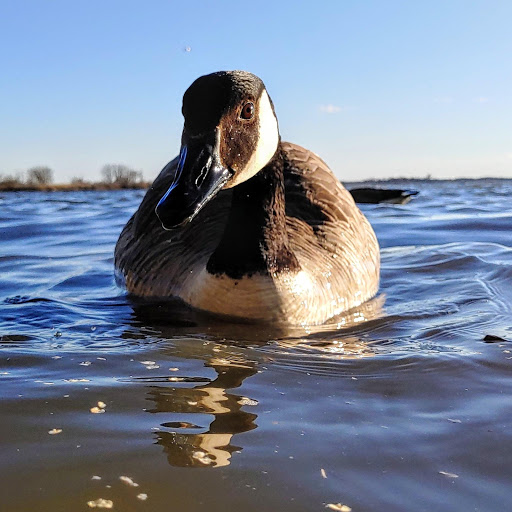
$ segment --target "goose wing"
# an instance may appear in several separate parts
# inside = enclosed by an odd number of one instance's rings
[[[378,243],[372,227],[356,205],[352,197],[335,176],[323,160],[314,153],[294,144],[282,143],[285,156],[285,189],[288,235],[292,249],[296,254],[303,269],[308,273],[316,277],[318,286],[332,291],[333,295],[345,301],[347,307],[351,307],[368,299],[376,293],[378,287],[380,258]]]

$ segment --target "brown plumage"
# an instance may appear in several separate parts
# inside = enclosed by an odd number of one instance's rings
[[[129,292],[141,296],[180,298],[193,307],[237,320],[264,321],[292,324],[318,324],[371,298],[377,292],[379,277],[379,248],[374,232],[348,192],[318,156],[295,144],[280,142],[277,134],[276,149],[268,162],[255,172],[250,166],[251,147],[244,156],[245,167],[236,170],[236,163],[229,166],[232,178],[223,178],[224,188],[201,203],[199,212],[171,224],[171,230],[164,230],[154,210],[171,183],[182,182],[188,169],[177,157],[165,167],[146,194],[138,210],[123,229],[115,250],[115,262],[118,273]],[[254,151],[258,152],[269,123],[260,121],[259,127],[241,122],[237,130],[254,130]],[[266,115],[261,88],[259,98],[253,98],[256,117]],[[235,105],[222,106],[220,118],[237,111],[240,100],[237,96]],[[170,190],[174,205],[180,198],[174,184]],[[185,122],[183,146],[192,147],[189,141]],[[216,157],[222,162],[225,154],[221,151]],[[231,180],[236,181],[236,186],[228,188]],[[230,132],[236,122],[230,121]]]

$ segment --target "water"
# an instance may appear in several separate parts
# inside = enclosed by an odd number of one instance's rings
[[[382,247],[382,282],[378,298],[322,329],[275,332],[270,327],[232,326],[207,320],[183,310],[170,312],[162,304],[134,303],[114,285],[112,255],[117,236],[143,195],[141,191],[63,193],[12,193],[0,195],[0,415],[0,483],[3,511],[88,511],[87,502],[103,498],[113,501],[115,511],[213,511],[238,510],[322,511],[329,504],[343,503],[356,511],[512,511],[512,341],[484,343],[486,334],[512,340],[512,181],[451,182],[406,183],[421,192],[418,198],[404,206],[369,205],[362,207],[375,228]],[[121,475],[131,477],[138,487],[118,479]],[[90,413],[94,406],[105,413]]]

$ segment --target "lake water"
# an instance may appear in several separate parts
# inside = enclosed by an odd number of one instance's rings
[[[512,500],[512,180],[471,182],[407,182],[421,194],[406,206],[370,205],[361,207],[374,226],[382,248],[381,286],[378,298],[322,329],[279,331],[266,327],[221,324],[158,304],[134,303],[114,284],[113,249],[122,227],[141,201],[143,191],[0,194],[0,480],[2,511],[86,511],[90,500],[109,499],[118,511],[320,511],[339,503],[355,511],[511,511]],[[510,341],[483,342],[487,334]]]

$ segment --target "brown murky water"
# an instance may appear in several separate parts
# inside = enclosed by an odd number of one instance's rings
[[[141,198],[141,192],[37,194],[6,194],[1,197],[0,284],[0,482],[2,511],[86,511],[101,498],[120,511],[328,510],[325,505],[340,503],[355,511],[512,511],[512,270],[510,182],[455,183],[419,182],[411,185],[422,193],[407,206],[370,206],[365,208],[383,247],[382,287],[378,299],[318,330],[275,331],[268,327],[226,325],[160,304],[134,303],[114,286],[112,252],[119,230]],[[503,338],[486,341],[488,333]]]

